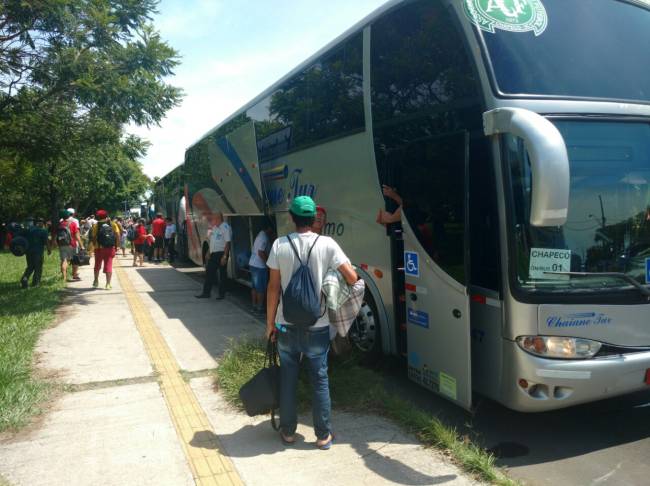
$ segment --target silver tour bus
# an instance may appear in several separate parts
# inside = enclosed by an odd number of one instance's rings
[[[392,0],[320,51],[188,148],[182,170],[182,197],[189,256],[199,264],[205,259],[207,220],[218,210],[229,218],[235,235],[229,274],[242,282],[248,281],[247,256],[263,215],[274,215],[280,235],[289,230],[287,208],[293,196],[310,194],[328,213],[324,232],[337,240],[367,282],[366,300],[349,336],[362,351],[406,356],[409,378],[463,407],[471,408],[473,391],[519,411],[533,412],[559,408],[650,388],[650,62],[650,8],[646,2],[615,0]],[[382,184],[395,189],[384,196]]]

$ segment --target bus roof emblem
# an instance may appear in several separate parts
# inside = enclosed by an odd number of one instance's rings
[[[533,31],[536,36],[541,35],[546,29],[548,22],[547,12],[541,0],[464,0],[464,10],[469,19],[483,31],[494,33],[496,29],[519,33]]]

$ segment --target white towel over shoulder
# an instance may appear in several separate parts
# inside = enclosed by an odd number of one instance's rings
[[[321,288],[326,302],[327,311],[330,323],[330,338],[333,339],[337,333],[342,337],[346,336],[350,328],[352,323],[359,313],[362,304],[365,291],[365,282],[361,279],[357,280],[353,285],[348,285],[341,273],[335,270],[329,270],[324,277]]]

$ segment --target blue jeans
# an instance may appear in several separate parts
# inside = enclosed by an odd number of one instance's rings
[[[328,326],[312,329],[293,326],[284,326],[287,332],[278,332],[278,348],[281,366],[280,401],[280,429],[285,436],[289,436],[295,433],[297,425],[297,407],[296,398],[301,352],[304,358],[308,362],[313,393],[313,419],[315,433],[318,439],[326,439],[330,432],[331,401],[329,391],[327,357],[330,345],[329,330]]]
[[[253,288],[257,292],[262,294],[266,293],[268,281],[268,270],[265,268],[261,268],[250,266],[251,276],[251,280]]]

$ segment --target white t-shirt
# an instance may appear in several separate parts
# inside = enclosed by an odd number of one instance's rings
[[[171,239],[172,235],[176,233],[176,228],[175,224],[171,223],[173,224],[166,225],[165,230],[164,238],[167,239]]]
[[[231,241],[232,237],[232,231],[230,227],[226,222],[222,222],[222,224],[218,226],[214,226],[209,232],[209,245],[211,253],[218,252],[223,252],[225,249],[226,243]]]
[[[249,266],[259,268],[266,268],[266,264],[259,255],[258,251],[263,251],[268,253],[269,238],[265,231],[260,231],[256,237],[252,249],[251,256],[249,262]]]
[[[309,251],[318,235],[312,232],[301,233],[295,233],[276,239],[271,249],[267,263],[268,268],[280,270],[282,291],[285,290],[293,274],[300,264],[287,238],[291,238],[298,252],[303,263],[306,261]],[[349,260],[340,247],[332,238],[325,236],[320,236],[313,249],[308,265],[311,271],[317,295],[321,294],[322,282],[328,269],[338,269],[343,263],[349,263]],[[282,310],[282,299],[280,299],[275,322],[281,324],[288,324],[284,318]],[[329,325],[329,319],[327,313],[318,320],[314,326],[319,327]]]

